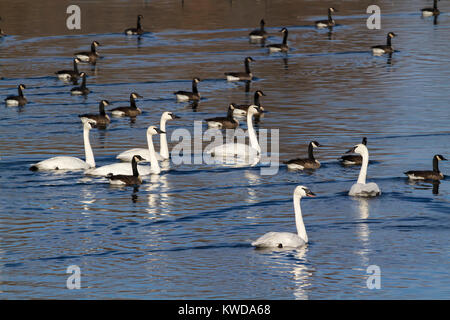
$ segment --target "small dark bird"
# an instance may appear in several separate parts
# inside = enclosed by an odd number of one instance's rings
[[[139,174],[137,166],[138,161],[143,161],[142,157],[138,155],[134,155],[131,162],[132,169],[133,175],[115,175],[111,173],[110,172],[107,176],[108,180],[109,178],[110,184],[119,185],[138,185],[142,184],[142,179]]]
[[[225,73],[226,76],[228,81],[237,81],[244,80],[248,81],[252,80],[253,76],[250,70],[249,63],[250,61],[254,61],[251,57],[247,57],[244,59],[245,71],[246,72],[229,72]]]
[[[6,106],[22,106],[26,104],[27,103],[27,99],[24,97],[23,93],[23,89],[26,89],[26,86],[23,84],[19,84],[18,89],[18,94],[17,96],[11,95],[6,97],[5,100]]]
[[[135,28],[129,28],[124,31],[125,34],[130,35],[142,35],[144,32],[141,25],[141,20],[143,17],[142,15],[138,15],[137,18],[137,27]]]
[[[106,114],[105,110],[105,106],[106,106],[110,105],[109,101],[105,100],[101,100],[99,104],[99,114],[83,114],[78,116],[82,119],[82,122],[84,118],[90,119],[94,121],[96,126],[101,127],[105,127],[110,123],[110,119],[108,115]]]
[[[259,40],[266,39],[268,35],[264,28],[265,24],[265,20],[261,19],[260,24],[260,28],[254,30],[249,33],[249,36],[251,40]]]
[[[57,75],[59,79],[64,81],[66,82],[71,81],[75,83],[76,83],[80,76],[80,73],[78,69],[78,63],[81,61],[77,58],[76,57],[73,61],[73,70],[61,70],[56,72]]]
[[[392,32],[389,32],[387,35],[387,44],[385,45],[372,46],[372,51],[374,55],[380,55],[386,53],[393,53],[394,51],[394,50],[391,44],[391,39],[396,36],[396,34]]]
[[[316,169],[320,167],[320,162],[315,159],[313,153],[313,148],[316,148],[322,146],[316,141],[311,141],[308,147],[308,158],[300,158],[294,159],[284,162],[290,170]]]
[[[271,53],[274,52],[286,52],[290,49],[289,48],[287,44],[288,31],[287,28],[283,28],[279,31],[283,33],[283,42],[280,44],[273,44],[267,45],[267,47]]]
[[[362,163],[362,156],[358,154],[356,155],[343,155],[340,159],[341,163],[345,165],[361,165]],[[367,145],[367,138],[365,137],[363,137],[362,142],[362,144]]]
[[[82,62],[89,63],[95,65],[98,57],[99,57],[96,48],[101,45],[96,41],[93,41],[91,45],[91,51],[89,52],[81,52],[75,53],[75,56]]]
[[[231,103],[228,108],[227,116],[225,117],[217,117],[206,119],[205,120],[210,128],[227,129],[234,129],[238,127],[239,123],[238,121],[233,118],[233,112],[235,109],[235,104]]]
[[[112,115],[117,116],[128,116],[133,118],[142,113],[141,109],[137,107],[135,99],[139,98],[143,98],[142,96],[134,92],[130,94],[130,106],[128,107],[118,107],[111,110]]]
[[[438,8],[437,7],[437,1],[439,0],[434,0],[433,3],[433,7],[431,8],[425,8],[421,9],[423,17],[424,16],[436,16],[440,14],[440,12]]]
[[[200,95],[197,88],[197,83],[201,81],[200,79],[196,77],[192,81],[192,92],[184,91],[180,91],[174,92],[178,101],[196,101],[200,100]]]
[[[82,83],[81,86],[72,88],[71,90],[71,94],[74,95],[85,95],[89,94],[90,90],[86,87],[86,77],[87,77],[86,73],[82,72],[81,71],[80,75],[82,79]]]
[[[438,165],[438,161],[441,161],[448,160],[442,156],[438,154],[433,157],[433,170],[417,171],[410,171],[404,172],[408,177],[409,179],[416,180],[439,180],[444,179],[444,175],[439,171]]]
[[[338,10],[332,7],[328,9],[328,19],[326,20],[320,20],[315,22],[316,27],[319,28],[331,28],[335,26],[336,24],[333,18],[332,17],[332,13],[337,12],[338,12]]]

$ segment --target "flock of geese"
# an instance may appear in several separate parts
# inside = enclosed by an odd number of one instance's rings
[[[105,110],[110,103],[106,99],[99,102],[99,114],[79,114],[83,127],[85,160],[68,156],[58,156],[41,161],[30,166],[31,171],[52,170],[82,170],[89,175],[107,177],[111,184],[138,185],[142,183],[141,175],[159,174],[161,170],[159,163],[170,158],[166,134],[166,122],[179,118],[171,112],[164,112],[161,117],[159,127],[151,126],[146,130],[148,148],[135,148],[122,152],[116,158],[122,162],[97,167],[89,138],[89,131],[95,127],[106,127],[111,121]],[[254,103],[250,105],[238,105],[231,102],[226,116],[205,119],[209,128],[226,129],[236,129],[240,123],[235,118],[246,117],[250,144],[228,143],[212,148],[206,152],[213,156],[222,156],[226,155],[258,157],[262,151],[252,122],[258,122],[264,111],[259,99],[265,95],[260,89],[254,93]],[[300,201],[301,197],[315,197],[314,193],[305,186],[296,186],[293,197],[297,233],[279,232],[269,232],[251,243],[257,247],[298,247],[306,244],[308,239],[301,212]],[[381,191],[376,183],[366,181],[369,158],[366,136],[361,143],[357,144],[339,159],[343,165],[360,165],[361,167],[357,181],[351,188],[348,194],[352,196],[371,197],[380,195]],[[72,95],[87,95],[90,91],[86,85],[86,73],[78,71],[78,63],[96,64],[99,57],[97,50],[100,44],[93,40],[90,51],[74,53],[73,70],[60,70],[55,73],[61,81],[76,83],[81,78],[82,84],[71,89]],[[294,159],[284,162],[289,170],[317,169],[322,165],[314,158],[313,150],[321,146],[318,141],[311,141],[308,147],[308,157]],[[433,170],[411,171],[405,172],[409,179],[440,180],[444,178],[438,167],[438,162],[447,159],[438,154],[433,157]],[[136,99],[143,97],[134,91],[130,96],[130,106],[114,108],[110,111],[113,116],[135,118],[143,112],[136,106]],[[250,68],[251,57],[245,57],[244,62],[245,72],[225,72],[226,81],[250,81],[254,78]],[[192,80],[192,91],[174,91],[177,101],[198,101],[201,97],[197,87],[201,80],[197,77]],[[24,106],[27,102],[23,92],[26,86],[21,83],[18,87],[18,94],[6,97],[5,102],[7,106]],[[396,36],[393,32],[388,32],[386,45],[372,46],[373,55],[390,54],[394,52],[391,39]],[[282,43],[266,45],[270,52],[285,52],[289,51],[287,27],[280,30],[283,35]],[[338,11],[334,8],[328,8],[328,19],[314,22],[317,28],[332,28],[337,25],[331,14]],[[259,29],[249,32],[249,38],[254,41],[264,40],[269,36],[264,27],[265,22],[262,18]],[[138,15],[136,28],[128,28],[123,32],[127,35],[142,35],[144,31],[141,24],[142,15]],[[437,0],[434,0],[434,7],[421,9],[423,16],[436,16],[440,13],[437,7]],[[156,152],[153,143],[154,135],[160,135],[160,153]],[[148,161],[151,165],[138,165],[142,161]],[[0,29],[0,37],[5,36],[4,32]]]

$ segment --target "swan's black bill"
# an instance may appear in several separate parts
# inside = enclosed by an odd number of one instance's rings
[[[306,195],[309,197],[316,197],[316,194],[309,190],[306,190]]]
[[[345,153],[354,153],[356,148],[358,148],[356,146],[352,148]]]

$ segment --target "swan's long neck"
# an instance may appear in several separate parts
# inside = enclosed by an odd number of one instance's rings
[[[253,115],[251,112],[247,112],[247,123],[249,138],[250,142],[250,146],[255,149],[259,154],[261,151],[261,149],[259,144],[258,141],[255,130],[254,131],[253,123],[252,119]]]
[[[300,200],[302,198],[299,196],[294,194],[293,199],[295,214],[295,218],[298,236],[306,243],[308,242],[308,238],[303,220],[302,215],[300,204]]]
[[[433,159],[433,171],[435,172],[439,172],[438,164],[438,160],[435,156]]]
[[[160,154],[162,158],[168,159],[169,157],[169,152],[168,148],[167,137],[166,133],[161,133],[160,136]],[[160,127],[161,131],[166,132],[166,122],[167,120],[162,117],[161,118],[160,123]]]
[[[139,175],[137,167],[137,162],[135,158],[133,156],[132,163],[132,172],[134,177],[138,177]]]
[[[366,183],[366,179],[368,166],[369,158],[369,154],[367,150],[366,150],[361,153],[362,159],[362,164],[358,178],[357,183],[365,184]]]
[[[90,142],[89,137],[89,128],[85,125],[84,124],[83,131],[84,144],[85,154],[85,162],[92,168],[94,168],[96,166],[93,152]]]
[[[284,33],[283,40],[283,44],[286,45],[287,43],[288,31],[285,31]]]
[[[148,150],[149,148],[150,158],[150,162],[152,173],[156,173],[157,174],[161,171],[157,160],[151,134],[147,134]]]
[[[248,74],[252,73],[250,72],[249,61],[247,60],[245,60],[245,72]]]
[[[308,147],[308,155],[310,160],[315,160],[313,153],[313,145],[310,143]]]

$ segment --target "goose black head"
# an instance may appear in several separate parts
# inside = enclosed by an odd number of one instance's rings
[[[76,64],[80,63],[80,60],[77,58],[75,58],[74,61]]]
[[[332,7],[330,7],[329,10],[331,12],[338,12],[338,10]]]
[[[198,83],[199,81],[200,83],[201,79],[197,77],[196,77],[192,80],[194,80],[194,82]]]
[[[265,95],[261,90],[257,90],[255,93],[260,96],[265,96]]]
[[[245,61],[248,62],[252,61],[253,63],[254,59],[251,57],[247,57],[246,56]]]
[[[367,145],[367,137],[363,137],[362,142],[362,144]]]
[[[287,28],[284,27],[279,31],[283,33],[288,32]]]
[[[312,141],[311,144],[313,148],[316,148],[322,146],[316,141]]]
[[[26,89],[26,86],[24,84],[20,84],[19,87],[19,88],[23,90],[24,89]]]
[[[438,154],[438,155],[433,156],[439,161],[446,161],[447,159],[443,156]]]
[[[101,100],[101,103],[104,107],[110,105],[110,102],[107,100]]]
[[[134,155],[133,158],[133,160],[137,162],[145,160],[139,155]]]
[[[99,42],[95,41],[93,41],[92,45],[96,46],[94,47],[100,46]]]
[[[80,77],[87,77],[87,74],[85,72],[81,72],[80,75]]]
[[[143,15],[139,14],[138,17],[138,19],[143,19]]]
[[[396,37],[397,35],[393,32],[389,32],[388,35],[390,38]]]
[[[130,98],[136,99],[139,98],[143,98],[142,96],[135,92],[134,92],[130,94]]]
[[[263,26],[265,25],[265,23],[264,19],[261,19],[260,21],[260,25]]]

